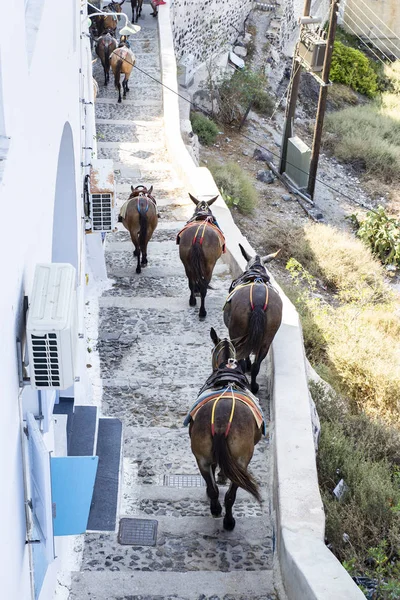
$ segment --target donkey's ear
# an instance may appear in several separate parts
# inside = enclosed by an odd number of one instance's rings
[[[193,196],[189,193],[189,196],[193,203],[197,206],[199,202],[199,200],[198,200]]]
[[[134,192],[134,189],[132,184],[131,187],[131,191]]]
[[[241,252],[243,256],[246,260],[248,263],[251,259],[251,257],[246,251],[240,243],[239,244],[239,245]]]
[[[219,343],[220,340],[214,328],[211,328],[210,331],[210,336],[215,346]]]
[[[153,190],[153,184],[148,191],[148,194],[151,195]]]
[[[208,206],[211,206],[218,198],[218,194],[217,196],[213,198],[207,202]]]
[[[277,257],[281,251],[281,249],[279,249],[274,253],[270,254],[263,257],[262,258],[262,262],[265,264],[269,263]]]

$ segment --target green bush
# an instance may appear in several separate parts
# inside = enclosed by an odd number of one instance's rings
[[[376,211],[369,211],[359,227],[357,234],[371,249],[374,255],[378,257],[383,264],[394,264],[400,267],[400,221],[387,216],[383,207],[379,206]]]
[[[208,165],[217,185],[218,186],[225,201],[230,208],[236,207],[242,214],[251,214],[258,201],[258,196],[251,180],[239,165],[233,162],[229,162],[223,165],[213,164]]]
[[[353,89],[371,98],[375,97],[379,91],[377,74],[369,59],[359,50],[347,46],[335,40],[330,73],[331,80],[348,85]]]
[[[198,135],[199,141],[204,145],[210,145],[214,143],[219,131],[217,125],[211,120],[202,114],[197,112],[191,112],[190,118],[192,126],[194,133]]]

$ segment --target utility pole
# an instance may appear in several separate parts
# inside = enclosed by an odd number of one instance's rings
[[[286,112],[285,122],[281,148],[281,154],[279,172],[283,175],[286,165],[288,140],[292,135],[292,129],[297,101],[301,72],[301,65],[297,60],[297,46],[296,46],[293,58],[291,77],[292,81],[289,92],[289,97]],[[303,15],[305,17],[310,15],[311,0],[305,0]]]
[[[339,0],[332,0],[328,33],[327,43],[322,74],[322,83],[320,88],[317,112],[313,140],[310,163],[308,186],[307,191],[313,199],[315,189],[316,179],[320,149],[324,117],[325,115],[329,81],[329,76],[337,24],[339,4]]]

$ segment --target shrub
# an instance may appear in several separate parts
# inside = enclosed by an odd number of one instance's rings
[[[368,105],[349,108],[327,115],[325,122],[327,134],[325,136],[324,143],[327,148],[333,151],[338,158],[352,165],[358,170],[367,172],[386,182],[391,182],[399,179],[400,173],[400,96],[386,93],[382,96],[382,100]]]
[[[359,50],[347,46],[335,40],[330,73],[330,78],[334,81],[348,85],[353,89],[371,98],[375,97],[379,91],[378,88],[377,75],[369,59]]]
[[[211,120],[202,114],[197,112],[191,112],[190,118],[193,130],[197,134],[199,138],[200,143],[204,145],[210,145],[214,143],[219,131],[217,125]]]
[[[400,221],[387,216],[383,207],[379,206],[375,211],[369,211],[359,227],[357,234],[371,249],[374,254],[380,259],[383,264],[394,264],[400,267]]]
[[[257,193],[251,180],[239,165],[233,162],[229,162],[223,165],[213,164],[209,164],[209,168],[224,199],[230,208],[236,207],[242,214],[250,214],[253,210],[257,203],[258,199]]]
[[[272,99],[265,90],[267,83],[267,78],[263,75],[245,68],[240,70],[235,71],[232,76],[225,76],[217,85],[219,109],[218,118],[224,123],[240,122],[251,102],[254,109],[262,114],[268,115],[272,114],[274,104]]]
[[[364,414],[351,414],[346,408],[342,398],[335,393],[327,393],[320,384],[311,384],[310,389],[322,422],[320,443],[317,463],[321,490],[327,517],[326,524],[326,537],[334,553],[351,567],[352,574],[361,573],[374,577],[379,573],[377,561],[368,561],[372,568],[370,572],[365,561],[373,554],[373,548],[382,543],[393,567],[386,572],[387,580],[393,575],[398,565],[398,538],[400,531],[400,513],[397,509],[400,498],[400,481],[397,473],[400,463],[400,432],[379,422],[375,422]],[[333,490],[341,478],[349,488],[339,502],[333,495]]]

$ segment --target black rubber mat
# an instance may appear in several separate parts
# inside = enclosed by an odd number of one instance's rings
[[[68,455],[73,456],[92,456],[94,453],[94,445],[96,426],[96,422],[97,408],[93,406],[75,406],[75,410],[72,417],[72,422],[71,433],[68,442]]]
[[[98,434],[96,454],[99,458],[99,461],[92,502],[87,529],[101,531],[114,531],[116,526],[116,520],[118,495],[120,463],[122,428],[122,422],[118,419],[99,419]]]

